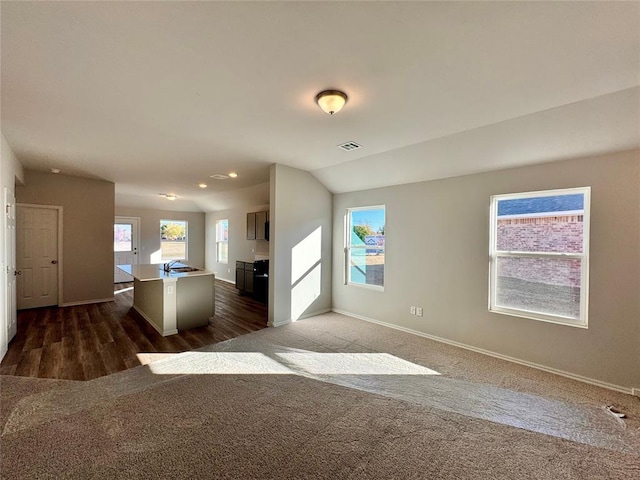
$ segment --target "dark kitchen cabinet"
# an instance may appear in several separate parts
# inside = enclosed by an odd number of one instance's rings
[[[253,263],[238,261],[236,261],[236,288],[238,289],[243,293],[254,293],[254,268]]]
[[[255,240],[256,238],[256,213],[248,213],[247,216],[247,240]]]
[[[265,211],[260,212],[252,212],[247,214],[247,240],[269,240],[269,212]]]
[[[264,240],[269,238],[266,232],[267,222],[267,212],[256,212],[255,222],[256,226],[255,228],[256,232],[256,240]]]

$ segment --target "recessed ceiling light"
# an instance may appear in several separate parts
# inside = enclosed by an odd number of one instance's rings
[[[203,189],[206,188],[207,188],[208,185],[204,183],[200,183],[198,186]]]
[[[234,178],[238,177],[238,174],[235,172],[230,172],[228,175],[229,177]]]
[[[50,171],[55,174],[59,174],[61,171],[60,169],[56,168],[51,168]]]
[[[173,194],[169,194],[161,193],[159,195],[169,200],[173,201],[177,199],[177,195]]]

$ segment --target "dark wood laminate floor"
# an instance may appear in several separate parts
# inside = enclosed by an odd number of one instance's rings
[[[133,301],[133,283],[115,284],[115,301],[103,303],[69,307],[49,307],[18,311],[18,332],[9,345],[8,351],[0,365],[0,374],[32,377],[77,380],[87,380],[121,371],[141,364],[137,353],[176,353],[195,349],[265,328],[267,324],[267,306],[247,296],[240,296],[234,285],[216,279],[216,313],[208,326],[182,331],[175,335],[163,337],[131,308]]]

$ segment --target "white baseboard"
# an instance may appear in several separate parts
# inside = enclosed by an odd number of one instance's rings
[[[273,327],[278,327],[292,323],[290,318],[289,320],[287,320],[279,322],[275,322],[268,324],[268,326]]]
[[[145,313],[140,310],[134,305],[131,307],[152,326],[160,335],[165,336],[173,335],[178,333],[177,329],[165,331],[162,331]]]
[[[321,310],[314,310],[316,311],[306,313],[302,315],[295,320],[290,319],[268,325],[271,327],[280,327],[283,325],[288,325],[291,323],[297,322],[306,318],[314,317],[326,313],[330,312],[332,310],[329,308],[324,308]],[[347,315],[349,314],[344,314]]]
[[[2,346],[0,349],[0,361],[2,360],[8,351],[8,346],[6,345],[2,345]]]
[[[326,313],[330,312],[333,310],[331,308],[327,308],[325,309],[324,309],[312,312],[309,312],[300,316],[296,321],[302,320],[308,318],[320,315]]]
[[[295,321],[291,319],[273,324],[268,326],[277,327],[292,323],[308,318],[320,315],[326,313],[333,311],[331,308],[326,308],[321,310],[305,313],[307,314],[302,315],[297,319]]]
[[[216,277],[215,276],[215,280],[219,280],[230,284],[235,285],[235,281],[229,280],[224,278]]]
[[[575,374],[513,357],[508,356],[447,339],[404,327],[381,321],[338,309],[332,309],[333,312],[353,317],[362,320],[391,328],[426,338],[432,340],[486,355],[503,360],[533,368],[558,375],[592,385],[628,394],[631,394],[640,396],[640,389],[632,389]]]
[[[115,301],[115,297],[109,297],[111,298],[95,299],[87,300],[72,302],[66,302],[61,305],[62,307],[77,306],[91,304],[109,302]]]

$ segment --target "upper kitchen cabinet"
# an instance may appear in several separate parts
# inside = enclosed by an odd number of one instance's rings
[[[252,212],[247,214],[247,240],[269,240],[269,212],[265,211],[260,212]]]
[[[267,212],[256,212],[256,240],[268,240],[268,216]]]
[[[255,240],[256,238],[256,213],[248,213],[247,216],[247,240]]]

